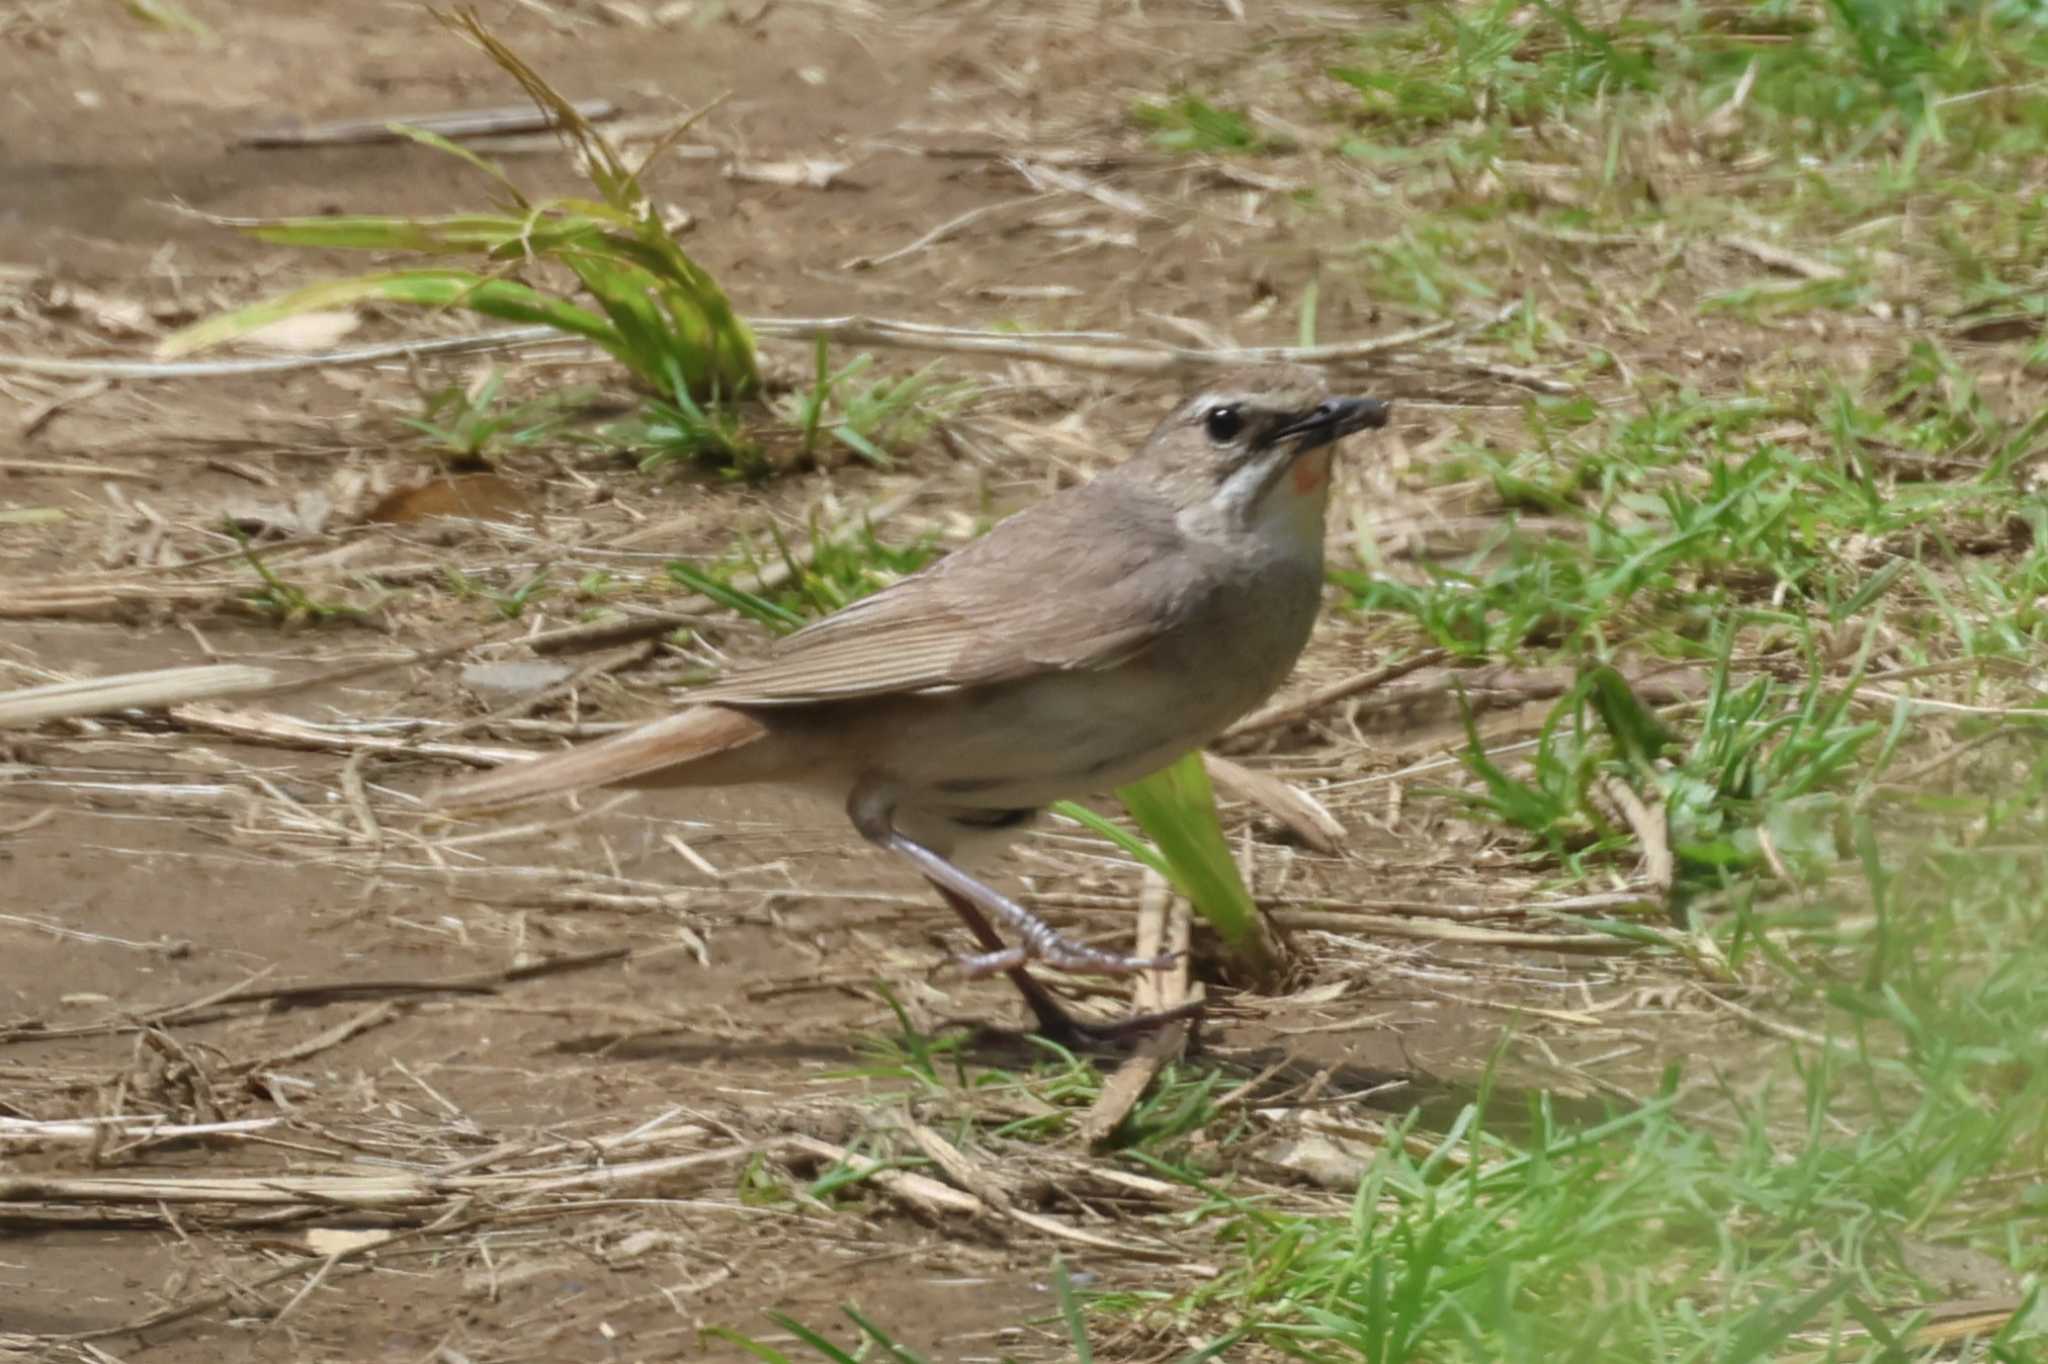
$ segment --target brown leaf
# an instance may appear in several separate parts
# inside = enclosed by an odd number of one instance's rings
[[[441,477],[413,487],[396,490],[379,499],[363,517],[372,524],[405,524],[441,516],[464,517],[488,520],[509,520],[532,512],[532,503],[525,493],[505,478],[491,472]]]

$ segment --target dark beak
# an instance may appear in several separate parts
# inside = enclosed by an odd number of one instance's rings
[[[1332,443],[1360,429],[1385,427],[1389,419],[1390,403],[1370,398],[1332,398],[1321,403],[1311,411],[1290,421],[1271,434],[1267,443],[1276,445],[1286,440],[1295,440],[1298,454]]]

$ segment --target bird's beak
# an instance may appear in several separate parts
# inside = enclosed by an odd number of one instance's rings
[[[1310,411],[1288,422],[1269,436],[1268,444],[1277,445],[1284,441],[1294,440],[1295,453],[1300,454],[1327,445],[1361,429],[1385,427],[1389,419],[1390,405],[1384,401],[1368,398],[1332,398],[1324,401]]]

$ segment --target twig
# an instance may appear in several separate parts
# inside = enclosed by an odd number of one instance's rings
[[[170,713],[172,719],[187,728],[252,742],[267,743],[283,747],[349,754],[364,752],[397,756],[428,756],[449,758],[475,766],[491,767],[532,757],[530,750],[393,738],[336,731],[275,712],[233,711],[209,705],[195,704],[176,707]]]
[[[79,930],[35,917],[0,913],[0,924],[38,930],[62,940],[114,946],[158,953],[172,952],[178,945],[169,939],[150,942]],[[15,833],[42,822],[41,817],[1,832]],[[53,816],[55,811],[45,810],[43,816]]]
[[[1214,784],[1228,796],[1259,806],[1293,832],[1310,849],[1326,855],[1340,855],[1346,828],[1328,809],[1308,793],[1269,774],[1254,770],[1213,752],[1203,752],[1203,761]]]
[[[57,812],[54,808],[45,808],[18,821],[8,824],[0,824],[0,837],[8,837],[28,832],[56,818]],[[42,926],[39,921],[19,920],[19,922],[32,923]]]
[[[1839,267],[1751,237],[1731,234],[1720,238],[1722,245],[1752,258],[1770,267],[1814,281],[1829,282],[1846,278],[1847,272]]]
[[[404,141],[404,135],[393,130],[394,125],[423,129],[453,140],[555,128],[560,119],[551,111],[528,103],[482,109],[333,121],[297,127],[273,127],[246,133],[237,139],[238,145],[254,148],[288,148]],[[587,121],[597,122],[616,118],[619,106],[601,98],[573,102],[573,109]]]
[[[252,1074],[286,1063],[305,1059],[397,1018],[402,1010],[395,1001],[386,1001],[351,1017],[324,1031],[282,1050],[256,1059],[236,1063],[228,1069],[245,1074]]]
[[[1770,1036],[1819,1048],[1847,1053],[1843,1045],[1818,1033],[1770,1018],[1702,987],[1699,992],[1712,1004],[1732,1014],[1756,1030]]]
[[[554,957],[496,971],[441,979],[340,981],[257,988],[246,981],[187,1002],[137,1014],[63,1027],[20,1025],[0,1031],[0,1044],[29,1040],[43,1040],[125,1033],[173,1024],[190,1025],[225,1017],[228,1006],[259,1003],[285,1008],[307,1007],[346,1000],[394,996],[408,998],[434,994],[492,994],[507,984],[596,967],[628,957],[631,948],[613,947],[586,953]]]
[[[1393,937],[1519,950],[1535,949],[1587,955],[1621,955],[1638,951],[1643,944],[1604,933],[1567,933],[1553,934],[1488,928],[1470,924],[1366,914],[1305,910],[1276,910],[1270,916],[1281,927],[1358,934],[1378,934]]]
[[[1136,194],[1112,188],[1074,170],[1035,163],[1018,155],[1004,158],[1008,165],[1036,191],[1042,194],[1061,192],[1083,195],[1119,213],[1138,218],[1156,218],[1161,216]]]
[[[981,1198],[920,1174],[885,1167],[882,1163],[817,1138],[798,1136],[785,1139],[784,1148],[800,1151],[846,1167],[895,1196],[924,1207],[971,1214],[994,1212],[1050,1236],[1114,1254],[1165,1263],[1185,1263],[1181,1252],[1120,1242],[1097,1236],[1054,1219],[1010,1206],[992,1207]],[[1189,1266],[1190,1271],[1201,1272],[1201,1267]]]
[[[948,239],[979,220],[1012,208],[1040,204],[1051,196],[1044,194],[1032,194],[1019,198],[978,206],[940,224],[906,245],[877,256],[855,256],[842,263],[841,268],[847,270],[862,270],[876,268],[910,256]]]
[[[47,1339],[80,1342],[133,1334],[189,1318],[237,1301],[248,1293],[288,1279],[306,1271],[307,1265],[300,1263],[286,1266],[268,1275],[233,1289],[162,1310],[131,1322]],[[319,1273],[329,1272],[334,1265],[406,1240],[421,1238],[443,1230],[457,1231],[481,1224],[487,1219],[475,1217],[459,1223],[454,1220],[462,1209],[456,1207],[429,1225],[399,1231],[387,1238],[344,1248],[323,1259]]]
[[[1133,985],[1133,1012],[1138,1014],[1175,1009],[1190,996],[1187,948],[1190,924],[1187,902],[1173,894],[1164,879],[1148,868],[1140,894],[1135,953],[1154,957],[1164,950],[1180,954],[1169,971],[1141,973]],[[1106,1082],[1078,1127],[1078,1136],[1091,1147],[1107,1139],[1120,1126],[1167,1061],[1184,1051],[1191,1028],[1190,1020],[1178,1018],[1144,1037]],[[1202,987],[1194,986],[1198,998]]]
[[[1013,1210],[1013,1201],[1008,1190],[988,1171],[968,1160],[963,1153],[930,1127],[910,1121],[905,1128],[913,1142],[956,1184],[977,1198],[991,1210],[1007,1215]]]
[[[1667,820],[1663,800],[1648,804],[1628,783],[1616,778],[1607,778],[1600,787],[1621,811],[1642,846],[1642,879],[1660,904],[1666,901],[1674,883],[1675,863],[1669,841]]]
[[[1934,756],[1893,775],[1876,787],[1879,792],[1917,793],[1926,780],[1942,768],[1975,751],[1992,743],[2017,737],[2040,738],[2042,733],[2036,726],[1998,726],[1954,745]]]
[[[71,476],[148,482],[157,479],[157,474],[137,470],[104,465],[31,460],[0,460],[0,474],[48,476]]]
[[[1309,347],[1191,348],[1134,339],[1045,341],[1028,333],[1008,333],[947,327],[849,315],[829,318],[749,319],[749,325],[761,335],[807,340],[823,339],[842,344],[862,344],[1028,360],[1093,371],[1167,375],[1205,369],[1287,364],[1339,366],[1384,355],[1457,330],[1458,322],[1447,320],[1366,340]]]
[[[103,378],[87,380],[48,399],[28,413],[20,423],[19,434],[24,440],[35,436],[66,408],[104,393],[111,387],[111,381]],[[154,476],[130,471],[112,471],[111,476],[117,478],[151,478]],[[18,462],[14,467],[21,468]]]
[[[1270,707],[1238,722],[1221,736],[1225,740],[1242,737],[1291,724],[1333,702],[1365,693],[1446,659],[1450,655],[1446,649],[1432,648],[1410,657],[1324,687],[1299,700]]]
[[[127,1141],[164,1141],[216,1136],[234,1136],[265,1130],[285,1122],[277,1117],[201,1123],[173,1124],[159,1115],[130,1115],[56,1120],[35,1120],[0,1116],[0,1142],[90,1142],[103,1140],[109,1131]]]
[[[50,719],[84,717],[133,708],[146,709],[267,689],[277,680],[272,669],[240,665],[203,665],[159,669],[107,677],[88,678],[0,693],[0,728],[27,727]]]
[[[842,1147],[812,1137],[796,1136],[785,1140],[786,1147],[847,1168],[896,1197],[928,1211],[943,1211],[975,1215],[989,1210],[980,1198],[914,1172],[887,1168],[880,1162],[856,1154]]]
[[[749,318],[744,321],[759,335],[810,341],[821,337],[830,341],[1033,360],[1087,370],[1155,374],[1267,364],[1342,365],[1374,359],[1459,330],[1460,324],[1451,319],[1359,341],[1307,347],[1201,348],[1180,347],[1109,334],[1005,333],[847,315],[827,318]],[[506,349],[565,340],[564,334],[548,327],[523,327],[454,338],[385,344],[312,355],[206,362],[131,362],[0,355],[0,369],[59,375],[137,380],[162,380],[278,373],[373,363],[416,356]],[[1498,320],[1490,314],[1466,325],[1480,330]]]
[[[383,994],[411,996],[440,993],[492,994],[504,985],[584,970],[626,959],[633,950],[627,947],[611,947],[584,953],[559,956],[493,971],[455,977],[401,980],[338,981],[235,991],[212,999],[213,1004],[264,1002],[285,1007],[299,1007]]]
[[[455,724],[439,732],[437,741],[443,742],[458,736],[488,730],[505,720],[521,718],[572,694],[595,679],[634,667],[652,657],[657,647],[653,640],[643,639],[582,664],[560,681],[518,697],[497,709]]]
[[[369,755],[359,752],[349,756],[342,766],[340,783],[344,796],[355,815],[365,840],[372,849],[381,847],[384,837],[383,831],[371,805],[362,770]]]
[[[626,1188],[658,1182],[686,1169],[745,1160],[760,1149],[751,1142],[714,1150],[616,1163],[598,1163],[570,1168],[469,1175],[393,1172],[370,1175],[300,1175],[294,1174],[113,1176],[74,1178],[25,1175],[0,1178],[0,1204],[39,1202],[75,1202],[117,1204],[215,1204],[245,1207],[288,1207],[308,1204],[358,1210],[431,1206],[448,1199],[486,1195],[497,1198]]]
[[[0,369],[57,375],[144,381],[231,377],[335,368],[434,354],[455,354],[500,350],[563,341],[565,335],[552,327],[532,326],[458,337],[388,343],[317,354],[211,361],[150,362],[63,359],[0,354]]]

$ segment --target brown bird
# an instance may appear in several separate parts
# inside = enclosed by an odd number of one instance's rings
[[[1053,801],[1114,788],[1152,773],[1209,740],[1276,690],[1308,640],[1321,598],[1325,510],[1335,443],[1350,432],[1387,424],[1386,402],[1328,396],[1318,381],[1263,375],[1216,387],[1184,400],[1125,464],[1004,520],[983,537],[901,581],[778,641],[763,658],[689,694],[680,712],[599,741],[444,787],[429,798],[442,807],[489,806],[597,786],[669,787],[771,782],[813,788],[841,802],[862,838],[907,858],[957,912],[983,950],[964,963],[973,974],[1004,970],[1025,996],[1042,1034],[1069,1043],[1125,1034],[1186,1010],[1097,1026],[1074,1020],[1023,967],[1032,958],[1068,970],[1112,975],[1166,966],[1173,959],[1120,956],[1074,942],[952,860],[963,846],[1008,842]],[[1014,930],[1020,944],[1006,948],[990,917]]]

